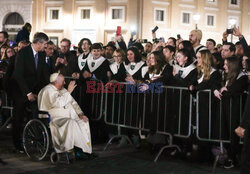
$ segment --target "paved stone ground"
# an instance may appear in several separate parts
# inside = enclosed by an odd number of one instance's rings
[[[116,144],[110,146],[107,151],[103,151],[104,144],[94,146],[94,152],[98,154],[98,158],[91,160],[81,161],[77,161],[73,164],[69,165],[62,164],[56,165],[51,164],[48,158],[42,161],[38,162],[34,162],[29,159],[23,154],[17,154],[12,152],[13,147],[11,141],[10,133],[8,130],[0,133],[0,157],[9,164],[4,166],[0,164],[0,174],[14,174],[18,173],[37,174],[64,174],[73,173],[106,174],[149,174],[207,174],[211,173],[212,163],[193,163],[183,160],[176,158],[166,158],[166,156],[161,156],[157,163],[153,162],[155,155],[150,154],[147,149],[146,146],[139,150],[134,149],[131,145],[123,148],[118,148]],[[239,174],[239,169],[226,170],[218,167],[215,174]]]

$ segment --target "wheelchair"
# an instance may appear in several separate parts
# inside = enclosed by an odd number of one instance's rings
[[[28,157],[32,160],[36,161],[40,161],[46,158],[50,153],[50,160],[53,164],[64,163],[69,164],[75,161],[75,155],[74,151],[63,153],[56,153],[53,148],[51,137],[51,134],[49,128],[50,116],[48,112],[44,111],[39,111],[36,113],[37,117],[38,118],[31,119],[25,126],[23,132],[23,145],[24,151]],[[39,118],[38,114],[42,114],[44,116],[41,118]]]

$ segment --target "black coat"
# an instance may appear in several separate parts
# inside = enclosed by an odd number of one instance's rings
[[[249,84],[248,90],[248,94],[247,99],[245,105],[244,114],[243,112],[242,123],[241,121],[240,126],[244,128],[245,129],[249,127],[250,127],[250,106],[249,108],[250,104],[250,86]]]
[[[196,91],[201,91],[199,94],[199,100],[197,100],[197,104],[199,104],[198,110],[199,128],[199,137],[202,138],[208,138],[210,133],[211,137],[212,138],[213,138],[218,135],[217,134],[218,130],[215,129],[216,125],[217,125],[214,120],[216,120],[219,103],[217,102],[219,102],[217,98],[215,98],[213,93],[216,88],[217,90],[219,85],[220,87],[221,81],[221,75],[218,71],[214,71],[211,75],[209,80],[205,81],[204,80],[200,83],[196,82],[195,87]],[[211,90],[211,104],[209,101],[209,94],[208,92],[204,92],[201,90]],[[209,126],[209,119],[211,119],[211,123]],[[211,113],[211,118],[209,118],[209,113]],[[211,109],[211,112],[208,110]]]
[[[32,48],[31,49],[31,45],[29,45],[21,50],[18,55],[16,61],[16,67],[13,73],[13,77],[14,79],[17,83],[18,87],[17,87],[20,92],[21,92],[22,96],[27,98],[27,94],[31,92],[35,94],[38,94],[41,89],[46,85],[49,83],[49,75],[48,68],[46,68],[46,64],[41,52],[38,53],[38,65],[37,70],[35,66],[35,61]]]
[[[28,41],[29,41],[29,37],[30,33],[27,29],[23,28],[23,29],[19,31],[16,37],[16,43],[18,43],[23,40]]]

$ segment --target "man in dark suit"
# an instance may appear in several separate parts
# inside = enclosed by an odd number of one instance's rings
[[[38,93],[43,87],[49,83],[49,74],[48,69],[41,51],[44,51],[44,47],[46,46],[48,40],[48,36],[44,33],[39,32],[34,35],[32,44],[22,49],[18,54],[16,61],[16,66],[12,78],[17,82],[17,88],[13,91],[14,95],[14,111],[13,126],[12,130],[13,134],[13,142],[16,149],[20,152],[22,151],[22,144],[21,137],[22,133],[25,114],[25,110],[30,103],[35,101]]]
[[[56,57],[54,55],[55,50],[55,46],[53,42],[52,41],[48,41],[47,44],[47,46],[45,48],[45,61],[49,70],[50,74],[54,73],[55,71],[55,63]]]

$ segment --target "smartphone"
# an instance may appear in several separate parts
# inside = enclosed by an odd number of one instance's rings
[[[61,53],[59,55],[60,58],[64,59],[64,55],[65,54]]]
[[[147,43],[149,41],[147,39],[143,39],[142,38],[141,43]]]
[[[226,32],[228,34],[232,34],[233,33],[233,29],[227,29]]]
[[[117,26],[116,35],[119,36],[121,35],[121,26]]]
[[[158,30],[158,26],[156,26],[152,31],[152,33],[154,33]]]
[[[177,34],[177,39],[181,39],[181,38],[180,34]]]
[[[160,37],[160,39],[159,40],[164,43],[165,43],[165,41],[164,37]]]

